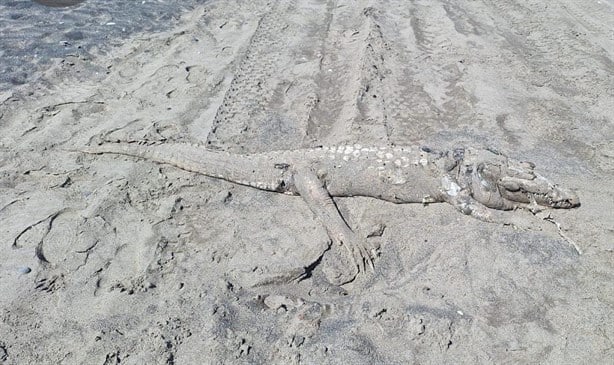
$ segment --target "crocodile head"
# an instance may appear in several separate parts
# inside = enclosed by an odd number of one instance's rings
[[[488,207],[495,209],[508,210],[523,207],[535,207],[536,205],[554,208],[572,208],[580,205],[579,198],[573,191],[559,187],[534,171],[535,165],[529,162],[517,162],[498,156],[499,158],[478,162],[467,168],[466,173],[473,198]]]

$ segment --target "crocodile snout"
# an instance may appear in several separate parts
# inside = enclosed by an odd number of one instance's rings
[[[581,206],[580,200],[577,194],[570,190],[557,188],[554,193],[550,197],[550,203],[549,205],[555,208],[573,208]]]

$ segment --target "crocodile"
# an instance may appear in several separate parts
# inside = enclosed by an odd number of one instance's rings
[[[333,197],[370,197],[396,203],[415,203],[428,204],[442,202],[449,203],[462,213],[484,221],[495,222],[493,212],[523,208],[534,212],[542,207],[559,208],[572,208],[580,206],[580,200],[573,191],[559,187],[537,173],[533,163],[514,160],[492,149],[458,148],[447,151],[440,151],[422,146],[386,146],[364,147],[359,144],[247,154],[236,154],[183,143],[148,143],[110,143],[82,148],[80,152],[91,154],[111,154],[126,155],[176,167],[188,171],[267,191],[300,196],[325,227],[332,241],[347,248],[359,272],[366,270],[367,265],[373,268],[374,251],[348,225],[336,207]]]

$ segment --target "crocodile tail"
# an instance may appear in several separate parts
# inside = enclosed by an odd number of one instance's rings
[[[188,171],[197,173],[211,177],[225,180],[244,185],[253,186],[265,190],[273,190],[277,189],[275,176],[271,173],[279,174],[280,170],[274,168],[268,169],[261,169],[261,155],[245,155],[207,149],[201,146],[181,143],[148,145],[133,143],[109,143],[98,146],[84,147],[78,151],[90,154],[113,154],[130,156],[173,166]]]

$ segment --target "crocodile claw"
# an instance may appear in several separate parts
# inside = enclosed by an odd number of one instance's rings
[[[371,253],[375,250],[370,250],[367,244],[363,242],[357,234],[351,231],[348,231],[333,239],[346,248],[359,272],[367,272],[367,265],[373,273],[374,270],[373,256]]]

